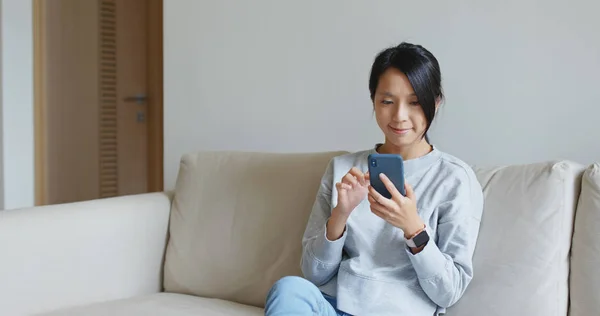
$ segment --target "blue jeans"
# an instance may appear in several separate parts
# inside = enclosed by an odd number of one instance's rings
[[[336,299],[321,292],[314,284],[307,280],[296,276],[287,276],[276,282],[269,292],[266,299],[265,312],[265,316],[297,316],[312,315],[335,316],[351,316],[336,309]]]

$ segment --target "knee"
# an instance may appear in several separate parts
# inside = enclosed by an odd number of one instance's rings
[[[303,278],[296,276],[287,276],[278,280],[274,285],[274,287],[284,289],[292,289],[300,287],[304,287],[313,284],[309,281]]]
[[[286,276],[277,281],[271,288],[267,296],[265,304],[265,315],[275,316],[288,315],[318,315],[314,311],[319,311],[320,305],[323,298],[318,288],[311,282],[303,278],[295,276]]]
[[[309,291],[313,288],[317,289],[311,282],[303,278],[296,276],[287,276],[280,279],[274,284],[269,293],[268,296],[279,295],[292,295],[295,293],[301,292],[305,293],[308,289]]]

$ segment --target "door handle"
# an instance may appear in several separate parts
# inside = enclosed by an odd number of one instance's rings
[[[123,98],[123,101],[128,102],[135,102],[138,104],[145,104],[147,98],[146,94],[138,94],[136,95]]]

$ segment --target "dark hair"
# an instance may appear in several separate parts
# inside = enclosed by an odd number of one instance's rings
[[[441,74],[439,64],[437,60],[431,52],[419,45],[403,42],[397,46],[385,49],[377,55],[372,66],[369,82],[369,86],[371,99],[373,101],[380,77],[384,72],[390,68],[395,68],[406,75],[413,88],[426,119],[427,125],[424,135],[427,140],[426,134],[433,121],[436,110],[435,106],[438,99],[443,99],[443,93],[441,83]]]

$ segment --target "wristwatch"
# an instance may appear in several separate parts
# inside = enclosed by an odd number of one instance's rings
[[[406,240],[406,244],[411,248],[418,248],[424,245],[428,242],[430,238],[426,230],[427,229],[422,229],[422,230],[411,238]]]

